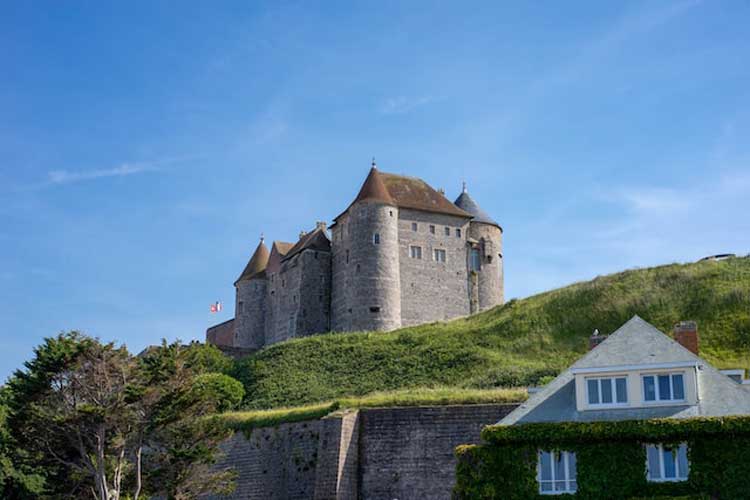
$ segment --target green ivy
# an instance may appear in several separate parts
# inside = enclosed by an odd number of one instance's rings
[[[482,434],[485,444],[459,447],[456,452],[458,458],[457,477],[454,493],[455,499],[549,499],[549,495],[539,495],[536,477],[537,450],[565,450],[576,452],[578,492],[574,495],[563,495],[559,498],[596,499],[654,499],[661,498],[750,500],[750,417],[724,417],[726,418],[660,419],[636,421],[581,423],[576,422],[525,424],[513,426],[492,426],[485,428]],[[688,481],[671,483],[649,483],[646,477],[645,443],[675,444],[687,441],[690,464]]]

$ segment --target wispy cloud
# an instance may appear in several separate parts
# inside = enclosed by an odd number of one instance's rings
[[[48,171],[48,176],[47,183],[52,185],[72,183],[110,177],[119,177],[132,175],[155,170],[157,167],[155,163],[137,163],[133,164],[125,163],[113,168],[82,171],[58,170]]]
[[[196,158],[195,156],[166,158],[152,161],[123,163],[115,167],[84,170],[61,169],[49,170],[46,174],[46,178],[34,184],[17,186],[14,189],[18,191],[23,191],[34,190],[102,179],[129,176],[150,172],[163,170],[166,165],[171,164],[178,163]]]
[[[379,113],[387,115],[407,113],[417,108],[436,101],[437,99],[432,96],[424,96],[413,98],[409,98],[401,96],[386,99],[381,105],[379,109]]]

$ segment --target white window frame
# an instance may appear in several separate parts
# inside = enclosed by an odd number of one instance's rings
[[[538,450],[537,457],[537,479],[539,494],[544,495],[558,495],[575,493],[577,490],[577,477],[570,478],[569,460],[571,455],[575,456],[575,452],[571,452],[562,450],[554,451]],[[551,483],[552,487],[552,491],[542,491],[542,452],[551,454],[551,480],[544,480],[545,483]],[[556,470],[555,465],[555,455],[563,453],[564,478],[560,479],[555,477]],[[565,481],[565,490],[555,490],[555,483],[559,481]],[[576,484],[575,488],[570,487],[572,482]]]
[[[669,445],[666,447],[676,447],[679,454],[679,448],[684,446],[686,455],[687,467],[688,469],[684,477],[680,477],[680,466],[679,459],[675,456],[675,478],[665,478],[664,459],[663,461],[664,451],[664,444],[647,443],[644,448],[646,452],[646,478],[648,482],[662,483],[663,482],[684,482],[688,480],[690,472],[690,464],[687,443],[682,442],[676,445]],[[659,469],[659,478],[652,478],[650,472],[648,458],[648,447],[652,446],[655,447],[658,453]]]
[[[410,258],[420,260],[422,259],[422,247],[417,245],[410,245]]]
[[[447,251],[444,249],[439,248],[435,248],[434,250],[433,248],[433,260],[440,263],[445,263],[447,260]],[[442,253],[442,260],[438,258],[438,253]]]
[[[617,375],[619,376],[596,377],[588,377],[584,379],[587,406],[594,408],[624,407],[629,405],[628,377],[625,375]],[[602,402],[602,380],[610,380],[612,388],[612,403],[606,403]],[[617,402],[617,379],[625,379],[625,392],[626,402]],[[599,403],[592,403],[590,398],[589,387],[588,385],[589,381],[596,381],[599,398]]]
[[[687,390],[686,383],[687,378],[685,372],[681,371],[675,372],[664,372],[642,373],[641,376],[641,391],[643,404],[648,405],[668,404],[686,402],[686,394]],[[671,399],[660,399],[660,390],[658,378],[660,376],[669,376],[670,392]],[[654,377],[655,393],[655,400],[646,400],[645,377]],[[673,378],[676,374],[682,376],[683,393],[683,397],[679,399],[674,398],[674,385]]]

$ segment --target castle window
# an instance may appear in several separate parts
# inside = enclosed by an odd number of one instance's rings
[[[410,246],[410,257],[414,259],[422,259],[422,248],[419,246]]]
[[[371,313],[379,313],[380,311],[380,307],[378,306],[373,306],[369,308]]]
[[[345,257],[346,264],[347,263],[349,263],[349,250],[346,250]]]
[[[389,216],[392,217],[393,217],[393,211],[391,210],[389,210]]]
[[[470,251],[470,271],[479,271],[481,267],[481,261],[479,249],[473,248]]]
[[[373,233],[373,244],[378,245],[380,244],[380,233]]]
[[[457,238],[461,238],[461,230],[462,229],[458,228],[456,230],[456,236]]]
[[[359,273],[360,271],[360,264],[357,264],[356,267],[356,272]]]
[[[444,231],[445,236],[450,236],[450,228],[445,226]]]
[[[411,225],[411,227],[412,231],[417,232],[418,230],[418,223],[414,222]]]
[[[286,280],[282,279],[282,287],[285,287],[285,281]]]
[[[429,231],[431,234],[435,234],[436,230],[436,229],[434,225],[430,225],[429,227]]]
[[[316,252],[318,251],[314,252],[314,258],[317,259],[318,259],[318,252]]]
[[[434,260],[437,262],[445,263],[446,261],[446,250],[442,249],[434,249]]]
[[[237,312],[238,314],[242,314],[243,312],[243,308],[244,304],[243,301],[239,301],[237,307]]]

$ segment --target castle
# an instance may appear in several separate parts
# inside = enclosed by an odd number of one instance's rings
[[[468,194],[466,186],[453,204],[446,198],[443,191],[434,189],[421,179],[381,172],[373,165],[356,198],[332,223],[329,238],[327,224],[319,221],[311,232],[302,232],[296,244],[274,241],[270,251],[262,238],[236,283],[235,318],[207,329],[207,341],[221,347],[254,350],[280,341],[331,331],[361,331],[386,330],[467,315],[504,303],[502,229]]]

